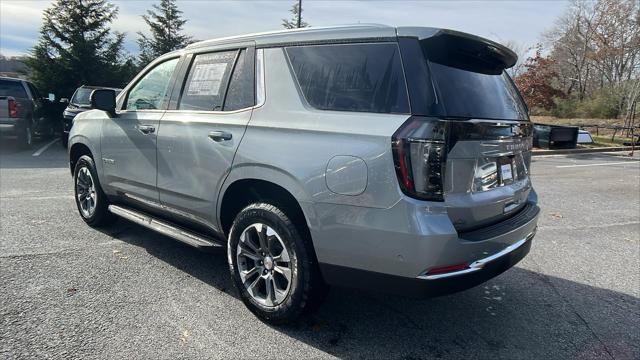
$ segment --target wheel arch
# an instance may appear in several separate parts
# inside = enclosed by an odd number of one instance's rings
[[[227,179],[221,192],[218,209],[218,219],[220,228],[225,235],[228,236],[233,221],[238,213],[245,207],[251,203],[261,201],[269,202],[282,208],[296,223],[304,225],[303,231],[311,238],[309,230],[310,225],[310,221],[313,217],[312,210],[309,203],[304,201],[299,201],[295,195],[297,191],[289,189],[286,183],[273,181],[258,177],[243,177],[241,178]]]
[[[86,144],[82,142],[76,142],[69,146],[69,163],[71,174],[73,175],[76,163],[81,156],[86,155],[90,156],[93,159],[97,166],[96,160],[93,152],[90,147]]]

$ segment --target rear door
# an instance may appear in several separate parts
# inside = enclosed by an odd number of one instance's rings
[[[254,66],[255,51],[252,45],[228,49],[187,55],[180,77],[180,85],[175,88],[170,109],[162,117],[158,134],[158,177],[157,182],[161,204],[180,221],[196,227],[201,226],[204,231],[211,229],[217,230],[216,211],[219,190],[230,169],[236,151],[250,119],[255,101]]]
[[[177,56],[157,64],[140,77],[136,83],[127,90],[121,110],[117,111],[117,116],[104,119],[102,129],[102,143],[101,143],[104,178],[101,182],[106,186],[108,192],[117,194],[143,205],[151,203],[156,205],[159,201],[156,187],[157,167],[156,145],[159,122],[165,111],[167,106],[179,59]]]

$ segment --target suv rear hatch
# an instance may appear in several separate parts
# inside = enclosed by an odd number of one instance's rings
[[[515,64],[517,57],[512,51],[494,42],[470,35],[446,30],[437,30],[425,38],[403,37],[399,39],[410,97],[412,117],[393,135],[394,158],[401,188],[407,195],[424,200],[444,202],[450,218],[458,231],[467,232],[499,222],[515,215],[526,206],[531,187],[529,176],[532,140],[532,125],[529,120],[526,106],[514,84],[504,70]]]

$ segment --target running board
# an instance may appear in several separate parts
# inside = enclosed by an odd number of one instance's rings
[[[123,218],[150,229],[196,248],[203,249],[226,246],[224,244],[216,240],[211,239],[183,229],[161,220],[159,220],[143,213],[116,205],[109,205],[108,209],[112,213]]]

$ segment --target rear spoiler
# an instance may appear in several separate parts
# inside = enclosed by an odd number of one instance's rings
[[[503,70],[513,67],[518,59],[517,54],[505,46],[490,40],[466,33],[445,29],[415,28],[398,28],[398,37],[418,37],[426,56],[431,61],[445,65],[481,73],[492,74],[500,74]]]

